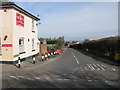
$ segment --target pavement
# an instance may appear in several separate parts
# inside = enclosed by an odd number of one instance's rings
[[[60,55],[58,55],[42,62],[40,56],[37,57],[36,64],[32,64],[31,60],[27,60],[22,62],[22,67],[20,68],[18,68],[14,65],[9,65],[3,64],[2,67],[2,88],[117,88],[119,87],[119,83],[118,76],[119,78],[118,71],[118,66],[113,65],[102,62],[96,58],[93,58],[80,52],[70,48],[68,48]]]

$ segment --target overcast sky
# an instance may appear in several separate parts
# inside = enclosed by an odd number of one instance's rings
[[[64,36],[65,38],[65,40],[82,40],[86,38],[91,39],[96,39],[105,37],[114,36],[118,34],[118,3],[116,2],[25,2],[17,2],[18,5],[26,10],[36,16],[39,15],[40,20],[41,24],[39,26],[39,33],[38,37],[49,37],[53,38],[55,37]]]

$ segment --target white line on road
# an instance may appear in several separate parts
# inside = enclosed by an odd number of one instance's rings
[[[23,76],[16,76],[20,78],[26,78]]]
[[[8,76],[15,79],[20,79],[18,77],[14,76]]]
[[[34,77],[34,78],[40,80],[38,79],[42,79],[39,77]]]
[[[102,64],[102,66],[106,68],[106,66]]]
[[[94,70],[96,69],[90,64],[89,64],[93,71]]]
[[[101,70],[94,64],[92,65],[98,69],[96,70]]]
[[[10,76],[11,78],[15,78],[17,76]]]
[[[117,71],[113,68],[110,68],[114,71]]]
[[[73,52],[71,52],[77,63],[78,65],[79,63],[79,62],[77,58],[76,57]]]
[[[70,80],[68,79],[62,79],[65,80]]]
[[[34,80],[34,79],[27,77],[26,79],[30,80]]]
[[[91,65],[92,64],[89,65],[88,63],[87,65],[91,70],[95,70],[94,69]]]
[[[80,67],[81,71],[83,71],[82,67]]]
[[[88,70],[87,66],[86,68],[85,66],[85,70]]]
[[[104,71],[106,70],[98,64],[96,65],[99,67]]]

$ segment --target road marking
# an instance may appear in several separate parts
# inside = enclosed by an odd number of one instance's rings
[[[14,76],[8,76],[15,79],[20,79],[18,77]]]
[[[79,62],[77,58],[76,57],[73,52],[71,52],[77,63],[78,65],[79,63]]]
[[[88,80],[90,82],[93,80]]]
[[[27,79],[31,80],[35,80],[34,79],[27,77]]]
[[[17,76],[10,76],[11,78],[15,78]]]
[[[16,76],[20,78],[26,78],[23,76]]]
[[[106,66],[102,64],[100,65],[103,66],[105,69],[106,67]]]
[[[92,65],[98,69],[96,70],[100,70],[100,68],[96,67],[98,66],[94,64]]]
[[[50,78],[45,78],[48,80],[50,80]]]
[[[92,67],[91,64],[87,64],[87,65],[91,70],[95,70],[96,69]]]
[[[92,65],[91,63],[90,65],[93,70],[95,70],[95,69]]]
[[[114,71],[117,71],[113,68],[110,68]]]
[[[89,70],[86,66],[85,69],[85,70]]]
[[[61,81],[63,79],[57,79]]]
[[[39,77],[34,77],[34,78],[40,80],[38,79],[42,79]]]
[[[96,65],[99,67],[104,71],[106,70],[98,64]]]
[[[82,67],[80,67],[81,71],[83,71]]]
[[[62,79],[65,80],[70,80],[68,79]]]

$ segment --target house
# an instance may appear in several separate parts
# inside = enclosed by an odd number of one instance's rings
[[[12,2],[2,2],[2,0],[0,0],[1,1],[0,4],[0,62],[17,62],[18,58],[22,59],[33,56],[33,55],[37,55],[39,52],[39,45],[40,43],[37,37],[38,33],[38,28],[39,20],[41,20],[37,17],[31,14],[14,3]]]

